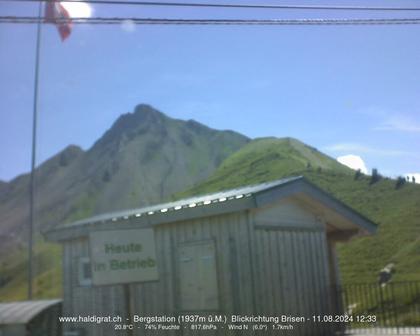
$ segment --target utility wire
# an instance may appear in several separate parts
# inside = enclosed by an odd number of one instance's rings
[[[145,25],[409,25],[420,24],[420,18],[403,18],[381,19],[291,19],[171,19],[145,18],[111,17],[94,17],[90,18],[74,18],[68,19],[62,18],[54,20],[56,24],[70,22],[77,24],[120,24],[126,22],[130,22],[134,24]],[[37,17],[0,16],[0,23],[27,24],[32,24],[40,22],[44,22],[44,20]]]
[[[219,3],[218,4],[204,3],[176,2],[171,3],[167,2],[132,1],[98,0],[70,0],[66,2],[80,2],[92,4],[119,5],[159,6],[172,7],[196,7],[219,8],[231,8],[254,9],[280,9],[303,10],[344,10],[367,11],[420,11],[420,7],[383,7],[361,6],[340,6],[318,5],[282,5],[260,4],[241,4]],[[33,2],[46,2],[50,0],[0,0],[0,2],[12,2],[16,3]]]

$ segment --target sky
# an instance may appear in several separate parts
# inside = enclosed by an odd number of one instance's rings
[[[128,19],[123,25],[75,25],[69,38],[62,43],[55,27],[49,23],[42,26],[40,62],[37,152],[37,165],[72,143],[88,150],[122,113],[132,112],[139,103],[150,104],[171,117],[182,119],[193,119],[216,129],[231,129],[253,138],[267,136],[294,137],[350,165],[358,165],[368,172],[373,168],[386,175],[420,174],[420,25],[354,26],[159,26],[133,25]],[[1,24],[0,29],[0,180],[7,181],[30,170],[36,30],[35,24]],[[94,17],[219,18],[351,18],[420,17],[420,12],[383,12],[203,9],[130,6],[95,5],[90,7]],[[419,1],[298,1],[299,4],[323,4],[420,7]],[[0,2],[0,15],[37,15],[37,4],[17,2]],[[296,1],[266,0],[265,4],[296,4]],[[239,3],[257,2],[244,0]]]

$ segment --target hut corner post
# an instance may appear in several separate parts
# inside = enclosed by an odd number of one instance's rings
[[[339,241],[335,239],[334,234],[332,235],[327,235],[328,261],[330,273],[330,305],[331,309],[330,313],[334,315],[340,315],[344,314],[344,310],[342,297],[341,292],[341,282],[337,256],[336,249],[336,243]],[[343,332],[345,329],[345,324],[341,323],[337,326],[335,331]]]

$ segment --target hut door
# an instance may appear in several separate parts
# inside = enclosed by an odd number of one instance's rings
[[[180,289],[181,309],[184,311],[193,311],[218,310],[218,298],[217,275],[215,252],[215,246],[214,241],[202,241],[200,242],[188,243],[180,245],[179,255]]]

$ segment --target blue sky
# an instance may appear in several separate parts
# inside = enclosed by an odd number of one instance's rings
[[[128,23],[122,26],[102,26],[76,25],[69,39],[62,43],[54,26],[45,24],[42,28],[39,105],[38,164],[70,144],[77,144],[86,150],[108,129],[120,114],[133,111],[136,104],[149,103],[172,117],[196,120],[217,129],[231,129],[251,137],[276,136],[293,136],[334,157],[351,154],[362,157],[368,169],[376,167],[385,175],[395,175],[420,172],[420,25],[366,26],[132,26]],[[0,179],[6,181],[30,169],[30,156],[36,26],[0,24]],[[420,12],[374,13],[368,12],[244,10],[227,10],[95,5],[93,9],[94,16],[163,17],[182,18],[270,18],[420,17]],[[0,15],[36,15],[36,5],[1,2]],[[418,1],[340,1],[340,5],[368,5],[419,6]],[[325,1],[321,4],[335,4],[339,2]],[[306,1],[311,4],[321,3],[317,1]],[[264,3],[281,3],[268,0]]]

